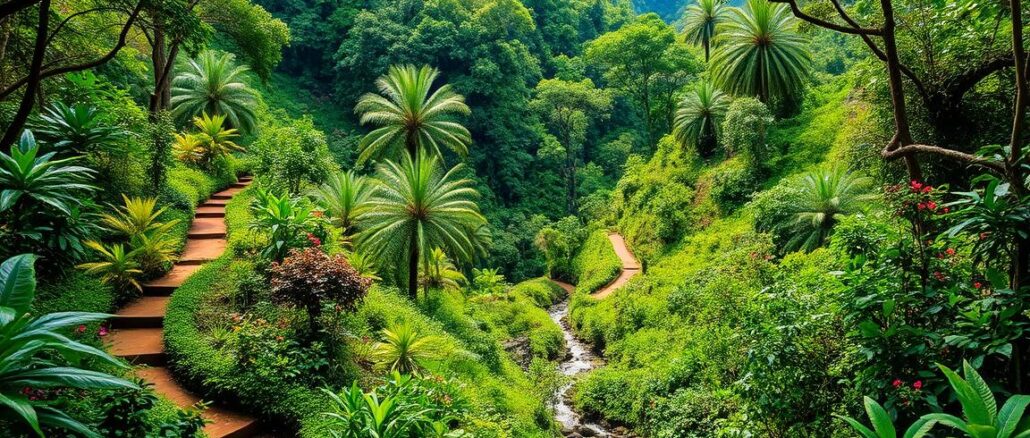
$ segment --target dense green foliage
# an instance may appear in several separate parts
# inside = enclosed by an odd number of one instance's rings
[[[226,252],[188,278],[172,295],[163,327],[168,370],[183,387],[300,436],[436,436],[533,437],[635,434],[644,437],[896,436],[894,425],[913,425],[909,436],[952,434],[1011,438],[1025,430],[1030,357],[1030,242],[1025,115],[1028,98],[1022,0],[1000,3],[891,0],[872,2],[577,0],[18,0],[0,8],[0,259],[38,253],[39,298],[10,305],[0,286],[0,342],[23,342],[3,334],[56,318],[52,312],[112,312],[147,292],[194,240],[216,226],[225,198]],[[0,429],[32,436],[34,420],[91,435],[196,436],[202,426],[202,406],[179,411],[102,351],[100,339],[126,327],[75,313],[36,342],[9,347],[0,378],[74,366],[119,374],[98,387],[65,392],[0,383]],[[67,387],[104,380],[90,373]],[[234,184],[243,175],[253,176],[253,187]],[[1000,409],[993,394],[1012,396]],[[872,427],[861,423],[862,399]]]

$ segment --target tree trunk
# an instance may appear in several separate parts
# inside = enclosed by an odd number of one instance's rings
[[[50,0],[43,0],[39,6],[39,16],[34,51],[30,67],[29,79],[18,109],[0,141],[0,146],[5,146],[16,141],[30,114],[33,107],[33,100],[41,83],[41,75],[48,36]]]
[[[420,255],[418,236],[417,232],[413,231],[410,240],[410,256],[408,268],[408,292],[409,296],[413,301],[417,300],[418,282],[418,263]]]
[[[894,147],[906,146],[914,143],[909,124],[904,93],[904,87],[901,70],[901,63],[898,54],[895,31],[896,25],[893,10],[892,0],[880,0],[884,18],[883,37],[887,63],[891,97],[894,113],[896,135]],[[912,153],[904,156],[905,165],[912,180],[922,180],[923,176],[916,159]]]

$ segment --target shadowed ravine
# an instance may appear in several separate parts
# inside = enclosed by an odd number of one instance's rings
[[[560,372],[571,380],[559,388],[555,408],[555,415],[562,428],[563,435],[567,437],[609,437],[614,438],[628,436],[622,427],[617,431],[610,431],[600,424],[584,421],[583,417],[573,409],[567,392],[572,388],[575,376],[603,365],[603,359],[594,354],[590,346],[576,337],[573,333],[568,320],[570,300],[575,291],[575,286],[561,281],[552,280],[567,292],[567,298],[549,309],[550,318],[562,329],[567,352],[559,367]],[[617,277],[603,288],[591,295],[597,299],[603,299],[628,282],[630,278],[640,273],[640,264],[626,245],[621,235],[611,232],[609,239],[622,263],[622,269]]]

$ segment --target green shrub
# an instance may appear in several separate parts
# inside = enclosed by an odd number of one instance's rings
[[[622,264],[607,236],[607,230],[596,230],[590,233],[582,248],[573,261],[573,265],[577,279],[577,291],[592,293],[600,289],[617,278],[621,271]]]
[[[756,170],[739,161],[731,161],[713,171],[710,184],[711,190],[710,194],[712,199],[719,207],[722,212],[727,213],[732,211],[750,201],[753,195],[760,190],[762,182],[761,176]]]
[[[767,106],[757,99],[748,97],[742,97],[734,100],[730,105],[724,120],[722,130],[722,143],[728,156],[740,155],[748,169],[759,170],[764,168],[766,160],[770,159],[770,152],[767,142],[767,135],[769,126],[773,121],[773,116]]]
[[[105,284],[97,277],[78,270],[69,270],[61,275],[50,278],[46,275],[40,275],[40,283],[37,290],[37,298],[33,308],[36,314],[73,311],[92,312],[109,312],[113,310],[116,299],[116,295],[111,286]]]
[[[315,128],[311,118],[290,119],[265,127],[258,139],[251,147],[251,153],[257,157],[255,174],[273,187],[288,191],[291,194],[298,194],[303,184],[319,184],[338,168],[329,150],[325,135]]]

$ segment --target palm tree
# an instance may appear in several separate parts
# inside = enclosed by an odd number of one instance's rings
[[[676,139],[683,147],[692,146],[696,148],[700,156],[705,157],[709,156],[717,144],[723,121],[730,105],[730,97],[708,82],[702,82],[682,100],[677,110],[674,121],[673,132]]]
[[[684,30],[687,43],[695,45],[701,45],[704,49],[706,63],[710,58],[710,49],[717,31],[726,18],[728,11],[722,0],[700,0],[688,7],[684,15]]]
[[[181,120],[186,120],[204,113],[225,116],[233,127],[249,133],[255,125],[256,117],[254,109],[258,100],[257,93],[246,84],[243,77],[249,68],[235,65],[233,55],[226,53],[218,53],[214,51],[204,51],[195,59],[189,61],[188,70],[178,75],[173,79],[171,104],[173,114]]]
[[[421,335],[410,323],[404,322],[382,330],[384,340],[375,344],[372,349],[372,358],[378,363],[386,367],[392,372],[397,372],[404,374],[418,375],[421,370],[423,361],[436,359],[447,356],[440,337],[432,336]]]
[[[330,214],[333,224],[341,228],[345,237],[349,236],[353,230],[354,223],[369,198],[369,185],[365,177],[357,175],[354,171],[335,173],[329,177],[326,183],[316,190],[315,195]]]
[[[864,211],[864,202],[870,199],[869,191],[873,181],[869,178],[858,176],[839,168],[830,168],[809,172],[802,180],[800,197],[794,209],[795,220],[793,236],[786,245],[787,250],[800,249],[810,251],[823,245],[841,218]]]
[[[440,248],[460,261],[471,261],[476,251],[475,230],[486,221],[473,200],[478,194],[469,179],[460,179],[456,176],[462,169],[461,164],[444,173],[437,157],[432,157],[421,151],[417,160],[405,153],[400,164],[389,160],[379,168],[379,183],[368,202],[368,206],[358,218],[363,231],[358,235],[358,243],[366,253],[375,258],[380,266],[406,265],[397,263],[398,256],[406,259],[408,293],[413,299],[417,297],[419,258],[427,257],[430,248]]]
[[[811,59],[805,48],[806,40],[795,31],[796,22],[787,5],[771,3],[767,0],[749,0],[743,10],[733,7],[726,23],[720,30],[716,41],[717,45],[711,61],[712,78],[720,88],[734,95],[756,96],[763,102],[769,104],[771,98],[788,97],[799,92],[803,89]]]
[[[391,67],[387,75],[380,77],[376,83],[381,95],[369,93],[361,97],[354,110],[361,115],[361,123],[379,126],[361,140],[359,164],[404,147],[413,158],[419,149],[427,149],[435,156],[441,156],[441,145],[461,155],[466,155],[472,136],[465,127],[453,120],[454,115],[469,115],[470,111],[462,96],[454,93],[449,85],[443,85],[430,94],[432,85],[439,75],[439,71],[428,66],[417,68],[411,65]]]

